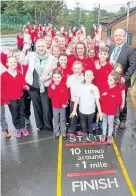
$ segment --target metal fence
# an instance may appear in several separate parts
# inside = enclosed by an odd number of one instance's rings
[[[3,14],[0,16],[1,18],[1,30],[10,30],[21,31],[23,25],[24,25],[29,21],[31,23],[33,23],[33,20],[31,16],[8,16]]]

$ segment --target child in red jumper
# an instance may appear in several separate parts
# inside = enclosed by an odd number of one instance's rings
[[[72,74],[72,70],[70,70],[70,68],[67,63],[68,63],[68,61],[67,54],[65,53],[60,53],[58,59],[58,69],[59,67],[63,75],[63,81],[66,83],[68,76]]]
[[[95,47],[92,47],[88,49],[88,55],[94,62],[99,59],[98,58],[98,57],[94,48]]]
[[[65,83],[62,80],[62,74],[60,70],[54,70],[53,73],[53,82],[49,85],[48,90],[48,95],[52,102],[53,112],[54,124],[54,128],[55,138],[58,139],[61,131],[64,140],[68,139],[67,138],[66,131],[66,109],[69,96],[68,93],[68,88],[67,88]]]
[[[102,47],[104,48],[100,48],[98,53],[98,57],[99,59],[95,61],[95,77],[93,82],[98,88],[100,92],[100,94],[103,90],[103,88],[108,87],[108,76],[111,72],[113,69],[112,65],[107,61],[108,55],[108,48],[106,47]],[[97,111],[96,111],[94,119],[93,130],[95,131],[97,128],[97,123],[96,125],[97,117]],[[102,128],[102,122],[99,122],[99,126],[101,130]]]
[[[99,59],[95,61],[95,76],[94,83],[98,88],[101,93],[102,89],[106,87],[107,85],[108,87],[108,76],[111,72],[113,69],[112,65],[107,61],[109,55],[108,54],[108,48],[106,47],[102,47],[104,48],[100,48],[98,53],[98,57]]]
[[[125,94],[126,86],[125,82],[122,81],[122,82],[117,83],[117,84],[120,88],[121,90],[122,100],[121,109],[120,107],[121,111],[122,111],[124,107],[125,103]],[[120,76],[121,78],[123,75],[123,68],[121,64],[119,63],[115,63],[114,66],[114,71],[118,73]]]
[[[73,71],[71,70],[69,65],[68,64],[68,58],[66,53],[60,53],[59,57],[58,58],[58,67],[61,71],[63,75],[63,80],[65,83],[65,85],[68,77],[69,76],[71,75]],[[69,100],[67,105],[66,112],[66,124],[69,125],[70,108],[70,100]]]
[[[20,33],[18,34],[17,35],[17,44],[18,50],[22,51],[24,43],[24,40],[23,35],[24,34]]]
[[[117,83],[117,84],[119,87],[121,91],[122,101],[122,105],[121,103],[120,109],[119,109],[114,121],[114,131],[117,124],[117,121],[121,112],[123,111],[125,105],[125,101],[126,91],[125,93],[126,89],[126,85],[124,81],[123,79],[122,81],[123,72],[123,68],[121,64],[119,63],[115,63],[114,66],[114,71],[118,73],[119,74],[121,78],[121,82]]]
[[[25,115],[25,121],[26,125],[30,125],[30,117],[31,113],[30,109],[31,103],[31,99],[28,93],[28,91],[24,90],[24,103],[25,109],[24,107]],[[16,58],[17,62],[17,66],[16,70],[22,74],[25,79],[25,77],[26,73],[28,69],[28,65],[22,65],[20,61],[20,50],[19,52],[16,48],[14,51],[13,49],[12,56],[14,56]]]
[[[106,136],[106,132],[108,127],[108,136],[107,143],[110,144],[112,143],[112,136],[113,130],[114,118],[117,112],[118,107],[120,107],[122,102],[121,96],[121,92],[119,87],[117,85],[118,80],[119,82],[120,77],[117,72],[113,72],[109,74],[108,79],[108,87],[104,89],[101,95],[101,106],[103,114],[103,134],[101,138],[101,141],[102,143],[105,142]]]
[[[23,97],[24,93],[23,94],[23,89],[28,89],[28,86],[27,86],[23,76],[19,73],[16,71],[17,63],[16,58],[12,56],[10,57],[8,57],[7,62],[8,70],[4,72],[1,76],[2,87],[2,94],[3,100],[5,103],[9,102],[9,109],[11,113],[13,123],[16,129],[16,137],[21,137],[21,133],[23,133],[24,136],[27,136],[29,134],[27,130],[25,129],[25,125],[24,106],[24,101]]]
[[[10,132],[8,130],[8,126],[5,116],[5,105],[9,104],[9,102],[8,101],[4,102],[3,97],[3,92],[2,94],[1,92],[0,103],[0,111],[1,109],[0,114],[0,119],[1,129],[5,135],[7,137],[5,138],[10,138],[11,136]],[[1,66],[2,70],[1,68],[2,73],[7,70],[5,68],[2,64]],[[1,79],[0,81],[0,88],[3,89],[3,87],[1,83]],[[0,91],[2,92],[2,90]]]

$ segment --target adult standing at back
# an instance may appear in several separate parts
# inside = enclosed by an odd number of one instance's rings
[[[37,127],[41,130],[44,129],[48,130],[52,130],[53,129],[52,124],[52,117],[51,104],[47,94],[48,90],[48,87],[52,80],[52,73],[53,69],[57,67],[57,63],[56,58],[49,54],[49,53],[46,46],[45,41],[44,39],[38,39],[36,43],[36,52],[28,52],[26,56],[26,50],[27,50],[29,46],[28,45],[24,45],[24,47],[22,51],[20,56],[20,60],[24,63],[28,64],[28,68],[25,79],[28,84],[30,88],[29,93],[33,103],[33,105],[35,117]]]
[[[85,43],[80,41],[80,42],[77,43],[75,47],[75,54],[70,57],[68,55],[68,63],[70,66],[72,71],[73,62],[74,63],[76,61],[80,61],[83,65],[83,72],[85,72],[87,70],[93,70],[91,71],[95,72],[95,67],[94,63],[90,57],[89,59],[87,52],[87,48],[85,44]]]
[[[130,86],[130,81],[131,77],[135,70],[136,66],[136,57],[133,52],[133,48],[126,43],[126,34],[124,30],[122,29],[116,29],[114,32],[114,38],[115,44],[110,46],[109,49],[110,61],[114,66],[114,63],[120,63],[123,67],[123,73],[122,82],[125,82],[127,86],[127,88]],[[125,123],[127,119],[127,107],[126,98],[125,100],[125,105],[123,111],[121,112],[119,117],[120,121],[119,128],[124,129],[126,128]],[[127,90],[126,91],[126,96],[127,98]]]

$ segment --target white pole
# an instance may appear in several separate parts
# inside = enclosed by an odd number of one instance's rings
[[[80,5],[80,9],[79,18],[79,26],[80,28],[81,18],[81,7]]]
[[[128,30],[129,20],[129,16],[130,6],[130,2],[128,2],[127,5],[128,6],[127,9],[127,14],[126,27],[126,39],[128,39]]]
[[[98,14],[98,28],[100,24],[100,5],[99,3]]]

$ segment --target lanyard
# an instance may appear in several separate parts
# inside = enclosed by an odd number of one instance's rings
[[[121,47],[115,47],[113,53],[113,60],[117,60],[118,57],[121,50]]]

